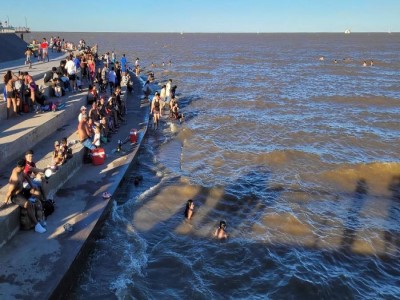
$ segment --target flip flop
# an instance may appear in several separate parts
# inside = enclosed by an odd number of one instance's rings
[[[104,192],[103,195],[102,193],[103,199],[107,199],[111,198],[112,195],[110,193],[106,192]]]

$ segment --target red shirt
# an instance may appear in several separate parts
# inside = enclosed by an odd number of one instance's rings
[[[41,48],[43,49],[47,49],[48,47],[48,42],[46,41],[47,42],[42,42],[40,45]]]
[[[29,162],[27,160],[24,168],[24,173],[28,175],[29,176],[31,176],[32,173],[31,168],[36,168],[36,164],[33,162]]]

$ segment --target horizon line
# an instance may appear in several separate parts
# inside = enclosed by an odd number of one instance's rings
[[[52,33],[56,32],[75,33],[147,33],[145,34],[153,33],[157,33],[180,34],[273,34],[298,33],[302,34],[307,33],[313,34],[314,33],[344,33],[344,31],[314,31],[316,32],[308,31],[301,32],[299,31],[289,31],[263,32],[259,31],[239,32],[225,32],[191,31],[147,31],[149,32],[143,31],[53,31],[55,30],[49,31],[42,31],[38,30],[32,31],[31,29],[31,33],[36,32],[48,32]],[[399,33],[396,31],[391,31],[389,32],[385,31],[351,31],[351,34],[358,33],[387,33],[385,34],[392,33]]]

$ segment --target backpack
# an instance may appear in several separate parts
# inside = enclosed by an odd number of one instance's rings
[[[49,199],[47,200],[42,202],[42,203],[44,214],[46,218],[54,212],[55,208],[54,204],[56,203],[51,199]]]
[[[28,215],[27,209],[21,207],[20,210],[20,229],[23,230],[29,230],[36,226],[35,225],[31,220]]]

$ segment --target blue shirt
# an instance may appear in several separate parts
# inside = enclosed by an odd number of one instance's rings
[[[75,57],[73,60],[74,63],[77,70],[80,66],[80,62],[79,58]]]
[[[121,59],[121,67],[122,71],[125,71],[126,69],[126,65],[127,61],[125,56],[124,55]]]

